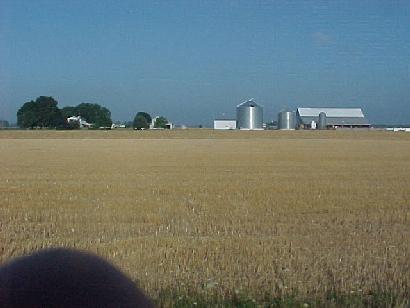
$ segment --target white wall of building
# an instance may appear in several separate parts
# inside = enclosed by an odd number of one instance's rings
[[[214,120],[214,129],[226,129],[224,130],[236,129],[236,120]]]

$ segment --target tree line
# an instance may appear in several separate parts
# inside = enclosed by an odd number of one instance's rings
[[[69,129],[80,128],[79,123],[73,122],[67,122],[67,118],[80,116],[81,118],[90,123],[96,128],[105,127],[103,128],[111,127],[112,124],[111,113],[109,109],[94,103],[81,103],[76,106],[63,107],[62,109],[58,108],[58,103],[53,97],[41,96],[36,99],[26,102],[17,112],[17,123],[20,128],[46,128]],[[132,123],[128,122],[128,126],[131,126],[136,129],[149,129],[152,122],[152,118],[147,112],[137,112]],[[165,128],[168,121],[165,117],[156,117],[154,123],[154,128]]]
[[[8,128],[10,125],[8,121],[6,120],[1,120],[0,118],[0,129],[3,128]]]

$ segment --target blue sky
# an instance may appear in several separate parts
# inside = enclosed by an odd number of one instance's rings
[[[263,105],[265,120],[273,119],[281,109],[299,107],[362,107],[372,123],[410,123],[410,1],[172,1],[32,1],[0,0],[0,118],[14,121],[17,109],[24,103],[41,95],[52,96],[58,100],[60,107],[87,102],[98,103],[111,109],[113,120],[131,120],[137,111],[146,111],[154,115],[163,115],[177,123],[210,125],[213,117],[234,116],[236,104],[250,98]]]

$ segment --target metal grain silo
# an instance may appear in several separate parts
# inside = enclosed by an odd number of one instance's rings
[[[283,130],[294,130],[296,127],[296,116],[294,112],[288,111],[283,111],[278,114],[278,129]]]
[[[325,112],[320,112],[319,117],[318,124],[318,128],[319,130],[323,130],[327,129],[327,117]]]
[[[237,106],[237,118],[236,116],[237,124],[237,128],[245,130],[263,130],[263,108],[252,100],[249,100],[242,103]]]

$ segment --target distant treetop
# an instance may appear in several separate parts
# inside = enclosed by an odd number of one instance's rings
[[[162,116],[160,116],[156,118],[154,126],[156,128],[166,128],[167,123],[168,125],[168,120],[164,117]]]
[[[20,127],[25,128],[32,128],[36,127],[43,128],[54,128],[64,126],[65,121],[60,109],[57,106],[57,101],[53,97],[41,96],[34,101],[27,102],[18,110],[17,115],[17,123]]]
[[[152,118],[149,113],[143,112],[138,112],[134,118],[133,125],[134,128],[137,129],[148,129],[150,124],[152,120]]]

